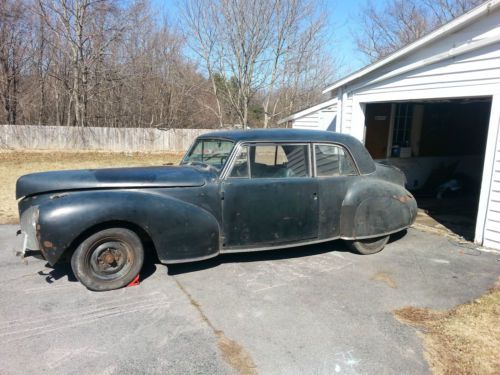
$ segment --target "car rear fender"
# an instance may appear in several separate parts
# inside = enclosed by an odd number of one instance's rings
[[[357,239],[375,237],[396,232],[409,226],[414,222],[417,212],[417,207],[415,199],[405,188],[398,184],[391,182],[369,177],[364,177],[363,180],[357,182],[350,187],[342,204],[341,217],[341,237],[345,239]]]
[[[54,264],[66,250],[79,245],[77,240],[93,229],[97,230],[110,223],[128,223],[143,230],[152,241],[161,262],[178,261],[186,259],[207,257],[217,254],[219,249],[219,225],[215,217],[208,211],[190,203],[145,189],[136,191],[131,190],[93,191],[60,194],[59,198],[47,201],[39,206],[39,212],[37,236],[43,253],[50,264]]]

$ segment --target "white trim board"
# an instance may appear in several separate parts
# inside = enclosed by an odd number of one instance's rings
[[[482,180],[481,184],[480,197],[476,222],[475,238],[475,242],[483,245],[485,238],[485,234],[486,222],[488,215],[493,179],[496,158],[496,154],[500,154],[500,94],[493,96],[490,113],[490,117],[486,148],[485,151],[485,157]],[[486,246],[492,246],[488,242]]]

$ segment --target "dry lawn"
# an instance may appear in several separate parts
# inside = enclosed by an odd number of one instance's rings
[[[15,199],[15,184],[18,177],[29,173],[53,170],[84,169],[129,166],[141,166],[160,165],[171,162],[178,163],[182,155],[178,153],[157,152],[153,153],[119,153],[88,151],[0,151],[0,175],[2,179],[0,186],[0,223],[18,223],[17,203]]]
[[[479,374],[483,375],[490,374],[500,374],[500,358],[499,354],[500,342],[500,283],[498,283],[487,293],[474,301],[458,306],[448,311],[435,311],[423,308],[407,307],[395,311],[396,317],[401,321],[421,329],[420,334],[423,338],[426,358],[434,374]]]

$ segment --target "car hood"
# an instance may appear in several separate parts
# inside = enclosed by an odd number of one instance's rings
[[[194,187],[204,185],[208,179],[215,177],[214,173],[209,170],[190,166],[162,166],[156,167],[115,168],[105,169],[55,171],[29,174],[18,178],[16,186],[16,199],[42,193],[68,191],[84,189],[133,188],[160,187]]]

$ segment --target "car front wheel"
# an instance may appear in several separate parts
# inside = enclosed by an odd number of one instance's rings
[[[77,279],[90,290],[97,291],[106,291],[120,288],[129,284],[139,273],[142,267],[144,260],[144,251],[142,243],[140,239],[133,231],[123,228],[110,228],[98,232],[90,236],[81,243],[73,254],[71,260],[72,269]]]
[[[375,237],[377,238],[362,239],[348,242],[350,248],[354,251],[364,255],[374,254],[383,250],[389,239],[388,234],[387,236]]]

